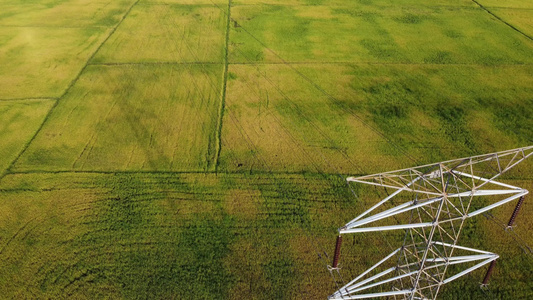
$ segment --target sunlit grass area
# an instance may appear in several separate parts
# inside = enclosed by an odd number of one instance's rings
[[[105,34],[110,29],[102,28],[71,28],[37,27],[18,27],[0,26],[0,80],[0,99],[8,99],[46,97],[52,98],[61,96],[83,67],[87,60],[103,40]]]
[[[16,159],[16,155],[22,151],[27,143],[31,140],[43,121],[46,115],[52,106],[54,101],[50,99],[48,100],[7,101],[0,101],[0,120],[3,120],[0,124],[0,155],[2,158],[0,161],[0,174],[3,174],[12,161]]]
[[[226,26],[224,11],[212,4],[196,5],[168,4],[157,4],[147,3],[134,7],[128,17],[121,25],[113,35],[97,54],[91,63],[144,62],[211,62],[222,63],[224,48],[224,33]]]
[[[220,99],[220,79],[221,67],[216,65],[177,66],[173,65],[141,66],[90,66],[65,97],[61,99],[42,130],[14,167],[18,171],[35,170],[142,170],[207,171],[213,164],[215,159],[219,103]]]

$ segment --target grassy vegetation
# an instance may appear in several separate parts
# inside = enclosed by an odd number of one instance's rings
[[[83,1],[30,1],[10,0],[0,2],[0,80],[2,84],[0,90],[0,99],[13,98],[60,97],[104,40],[109,35],[111,28],[117,24],[128,8],[135,1],[102,1],[87,3]]]
[[[434,1],[406,0],[147,0],[95,1],[73,0],[9,0],[0,2],[0,293],[6,298],[312,299],[324,299],[336,289],[326,268],[330,261],[337,228],[387,194],[373,187],[351,186],[357,198],[341,179],[345,175],[366,174],[529,145],[533,140],[533,80],[532,3],[516,0],[438,0]],[[513,207],[512,203],[492,213],[500,221],[479,216],[467,224],[459,243],[500,254],[488,296],[477,287],[485,268],[446,286],[439,295],[444,299],[533,298],[533,256],[524,245],[533,245],[531,216],[533,206],[527,199],[513,231],[503,231],[498,224],[507,221]],[[402,234],[389,233],[346,236],[341,260],[343,279],[353,278],[402,243]],[[533,190],[533,158],[506,176],[508,183]]]
[[[55,0],[41,1],[6,0],[0,4],[0,26],[30,26],[37,27],[41,26],[54,27],[78,27],[101,26],[112,26],[118,23],[128,6],[135,2],[134,0],[123,0],[117,1],[109,0],[88,2],[83,0],[71,1],[61,1]]]
[[[16,159],[16,156],[31,139],[45,117],[48,111],[53,104],[53,100],[27,100],[25,101],[0,101],[0,126],[0,157],[3,157],[0,161],[0,174],[3,174],[6,169],[12,161]]]
[[[79,72],[90,56],[102,41],[105,34],[109,32],[107,28],[72,28],[40,27],[13,27],[0,25],[0,79],[1,83],[0,94],[0,99],[47,97],[52,98],[61,96],[72,80]]]
[[[450,63],[486,65],[532,63],[531,50],[533,42],[525,37],[515,34],[511,28],[504,26],[479,7],[449,6],[416,6],[412,5],[400,6],[362,5],[356,2],[347,2],[342,4],[326,4],[321,6],[271,5],[248,5],[236,6],[232,12],[235,20],[246,30],[236,27],[232,36],[232,61],[242,62],[247,60],[265,62],[275,62],[280,60],[266,49],[266,45],[286,60],[315,62],[320,61],[399,63],[421,63],[444,64]],[[265,45],[255,42],[250,33],[261,40]]]
[[[400,156],[397,148],[389,144],[378,132],[386,132],[396,145],[411,152],[419,164],[488,152],[498,148],[512,148],[532,140],[532,103],[533,84],[530,66],[473,67],[457,66],[345,65],[316,65],[295,66],[296,70],[331,92],[330,98],[296,73],[293,69],[283,65],[265,66],[231,66],[230,71],[234,78],[229,80],[221,165],[230,170],[269,170],[306,171],[326,170],[330,172],[379,172],[379,170],[400,168],[414,163]]]
[[[65,97],[60,100],[58,105],[35,140],[15,165],[16,171],[37,170],[149,170],[188,171],[206,171],[212,167],[215,157],[217,116],[221,83],[219,77],[222,67],[217,65],[203,66],[199,65],[191,66],[161,65],[152,66],[134,65],[122,66],[92,66],[88,68]]]
[[[517,0],[507,0],[503,1],[493,0],[479,0],[478,2],[483,5],[490,8],[504,7],[507,8],[528,9],[533,8],[533,3],[525,1]]]
[[[335,176],[305,175],[217,175],[96,174],[65,173],[61,174],[32,174],[10,175],[4,178],[1,185],[0,204],[3,214],[0,233],[1,249],[0,264],[4,270],[0,275],[0,285],[6,297],[59,297],[68,296],[77,298],[114,297],[196,298],[209,299],[248,297],[259,299],[286,298],[303,298],[324,299],[333,287],[322,260],[317,257],[318,246],[331,253],[332,240],[339,218],[348,218],[364,208],[353,201],[343,182]],[[462,243],[497,252],[502,256],[499,272],[509,274],[516,263],[522,262],[518,282],[526,281],[532,260],[525,260],[511,241],[511,237],[500,230],[492,230],[490,222],[481,218],[466,228]],[[378,235],[347,237],[343,249],[343,270],[352,276],[366,267],[376,258],[390,251],[389,245]],[[490,288],[502,295],[530,295],[532,291],[527,285],[516,291],[517,285],[507,284],[504,276],[495,276]],[[483,275],[481,271],[473,274],[474,279],[458,281],[457,286],[472,290],[472,296],[481,295],[476,283]],[[518,218],[517,228],[530,244],[531,237],[523,234],[529,226],[528,218]],[[371,189],[359,189],[361,195],[378,195]],[[501,218],[509,215],[507,211],[494,213]],[[527,204],[521,216],[527,215],[531,207]],[[365,196],[361,200],[372,200]]]
[[[308,171],[313,172],[322,171],[334,173],[358,172],[402,165],[393,149],[384,138],[370,128],[356,116],[335,106],[330,100],[285,66],[231,66],[230,71],[236,79],[229,79],[223,133],[223,144],[221,156],[221,169],[230,171],[281,170],[293,172]],[[365,155],[366,151],[378,151],[373,158]],[[349,80],[350,77],[338,72],[340,80]],[[346,68],[336,66],[331,68],[319,68],[329,70],[341,70]]]
[[[283,176],[148,175],[124,174],[109,175],[67,174],[51,175],[17,175],[5,177],[2,183],[1,207],[6,217],[1,222],[0,238],[2,246],[0,285],[6,297],[46,297],[65,296],[88,298],[105,296],[120,297],[194,298],[217,299],[240,295],[268,299],[286,296],[298,296],[302,292],[315,297],[328,292],[330,281],[320,282],[319,277],[328,276],[326,270],[317,262],[311,241],[303,230],[312,222],[326,233],[320,240],[329,241],[334,207],[345,199],[344,185],[333,177],[326,180],[319,177]],[[302,197],[294,210],[306,209],[316,220],[295,220],[283,206],[295,200],[290,195]],[[323,227],[324,216],[316,215],[317,211],[329,212],[328,227]],[[254,208],[238,212],[240,206]]]
[[[530,15],[527,10],[516,9],[500,8],[491,8],[491,11],[499,17],[511,24],[519,30],[530,37],[533,37],[533,22],[531,19]]]
[[[217,8],[212,3],[208,5],[154,4],[138,5],[133,8],[130,14],[90,63],[157,62],[214,62],[221,63],[223,55],[224,43],[225,17],[224,12]]]

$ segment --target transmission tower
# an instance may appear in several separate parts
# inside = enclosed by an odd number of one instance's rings
[[[392,191],[388,196],[339,229],[333,264],[329,267],[330,271],[340,271],[338,267],[342,236],[346,234],[396,230],[405,230],[404,244],[395,250],[330,296],[329,299],[360,299],[386,297],[396,299],[436,299],[441,286],[490,263],[483,285],[487,283],[498,255],[490,252],[459,246],[457,242],[466,220],[517,199],[518,203],[507,225],[511,227],[528,190],[496,181],[498,177],[533,154],[533,146],[517,149],[443,162],[411,168],[355,178],[350,176],[347,181],[379,186]]]

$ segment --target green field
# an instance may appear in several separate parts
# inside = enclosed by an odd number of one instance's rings
[[[0,296],[10,299],[48,298],[233,299],[325,299],[337,289],[325,264],[330,264],[337,229],[386,195],[384,190],[343,183],[346,176],[370,174],[439,161],[533,145],[533,3],[517,0],[398,0],[146,0],[96,1],[74,0],[9,0],[0,2],[0,254]],[[532,204],[527,198],[512,232],[501,229],[514,207],[511,203],[492,212],[496,219],[479,216],[468,222],[459,244],[498,253],[500,258],[487,291],[478,288],[486,267],[449,284],[440,292],[441,299],[528,299],[533,297],[533,265]],[[341,261],[344,280],[353,278],[402,243],[402,234],[380,233],[345,237]],[[533,158],[504,176],[504,181],[533,191]]]

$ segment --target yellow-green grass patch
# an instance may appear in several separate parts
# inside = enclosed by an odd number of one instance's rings
[[[407,7],[403,8],[391,7],[382,8],[372,7],[316,6],[296,6],[254,5],[235,7],[232,11],[232,18],[238,22],[231,25],[230,62],[281,62],[272,51],[287,61],[310,62],[346,62],[403,63],[440,64],[519,64],[532,62],[533,42],[491,16],[480,8],[464,7]]]
[[[0,27],[0,99],[20,98],[55,97],[61,96],[83,67],[91,55],[103,41],[109,30],[102,28],[76,28]]]
[[[0,157],[3,157],[0,161],[0,174],[2,174],[6,169],[16,158],[30,140],[41,125],[46,115],[51,108],[55,100],[25,100],[23,101],[0,101],[0,135]]]
[[[217,147],[217,128],[219,120],[220,95],[222,66],[185,66],[181,65],[135,66],[89,66],[66,96],[62,98],[40,133],[14,167],[17,171],[36,170],[133,170],[205,171],[212,167]]]
[[[493,13],[519,30],[526,35],[533,38],[533,7],[530,9],[512,9],[500,8],[490,9]]]
[[[228,85],[222,135],[221,169],[235,171],[250,171],[259,170],[301,172],[299,171],[357,173],[402,166],[396,155],[395,150],[381,135],[368,126],[354,113],[338,107],[334,101],[299,76],[291,69],[284,66],[253,66],[231,65]],[[335,66],[318,66],[298,70],[314,70],[318,73],[327,74],[337,79],[333,86],[340,81],[347,82],[354,80],[347,67]],[[362,101],[355,93],[340,95],[350,97],[350,101]],[[325,81],[330,81],[335,79],[329,78]]]
[[[532,9],[533,7],[533,3],[529,1],[515,0],[477,0],[477,2],[478,2],[486,7],[491,7],[489,8],[496,7],[517,8],[521,8]]]
[[[226,18],[224,12],[213,5],[136,5],[117,30],[95,56],[91,63],[157,62],[215,62],[222,63],[224,53],[226,22]]]
[[[69,1],[41,1],[37,2],[19,1],[3,1],[0,5],[0,26],[37,26],[72,27],[103,26],[112,26],[119,22],[120,18],[125,14],[129,6],[134,3],[134,0],[125,0],[115,1],[111,0],[99,1],[71,0]]]
[[[352,1],[336,0],[258,0],[235,0],[231,2],[235,5],[259,5],[263,4],[293,6],[333,6],[356,7],[388,6],[402,7],[415,6],[419,7],[424,6],[476,6],[471,0],[454,0],[450,1],[442,0],[438,0],[429,2],[421,0],[402,0],[398,1],[392,0],[356,0]]]
[[[226,0],[140,0],[139,4],[169,4],[190,5],[212,5],[216,7],[218,6],[218,7],[226,9],[227,7],[228,1]]]

